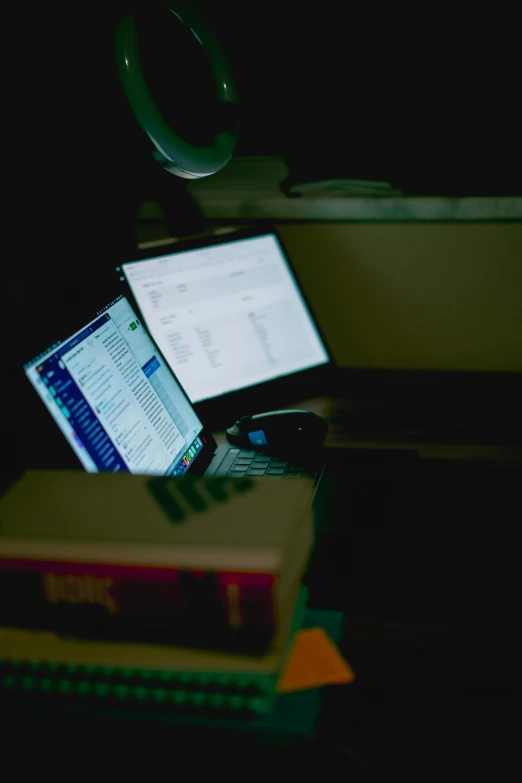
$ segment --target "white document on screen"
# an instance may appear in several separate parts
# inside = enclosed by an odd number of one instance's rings
[[[158,397],[135,357],[122,337],[114,321],[109,319],[108,323],[61,358],[89,404],[96,412],[100,421],[132,472],[160,474],[165,471],[184,447],[184,439],[162,402]]]
[[[273,234],[183,252],[124,265],[124,272],[151,334],[191,399],[195,402],[326,363],[328,356],[301,294],[289,270],[278,243]]]

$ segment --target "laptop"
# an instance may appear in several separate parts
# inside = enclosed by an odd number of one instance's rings
[[[123,263],[117,269],[126,296],[135,305],[152,337],[197,410],[207,422],[230,424],[230,412],[239,415],[257,413],[326,391],[334,377],[334,362],[293,270],[280,238],[275,230],[250,229],[176,244],[174,248]]]
[[[80,465],[89,472],[125,472],[165,476],[179,476],[189,472],[206,475],[240,477],[246,476],[293,477],[316,474],[316,468],[289,464],[288,460],[259,451],[234,448],[227,444],[218,446],[189,399],[183,388],[148,333],[142,321],[127,298],[121,295],[79,325],[78,329],[24,365],[25,374],[67,441]]]

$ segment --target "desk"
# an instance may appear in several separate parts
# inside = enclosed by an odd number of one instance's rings
[[[519,733],[517,713],[522,693],[520,670],[520,561],[522,538],[520,520],[520,483],[522,456],[516,429],[501,427],[510,411],[501,411],[490,388],[476,393],[475,413],[467,407],[468,424],[475,414],[484,420],[484,430],[459,427],[462,409],[455,379],[443,414],[443,392],[429,384],[395,394],[394,410],[402,420],[384,414],[370,390],[386,383],[382,375],[365,379],[347,374],[350,390],[339,389],[333,396],[303,402],[329,420],[330,432],[326,445],[329,465],[318,515],[319,536],[306,578],[312,607],[342,610],[347,617],[341,649],[358,675],[353,685],[326,689],[316,740],[296,749],[259,749],[209,740],[205,746],[178,740],[175,731],[166,724],[133,726],[69,721],[59,726],[31,723],[21,728],[11,721],[0,730],[7,751],[10,733],[22,737],[34,763],[52,763],[53,769],[108,771],[166,774],[191,781],[215,779],[320,781],[334,779],[358,781],[517,779]],[[517,399],[519,378],[502,391],[502,400]],[[438,410],[420,405],[432,396],[440,402]],[[488,397],[491,416],[484,415],[483,396]],[[418,451],[421,459],[409,458],[408,449]],[[18,755],[18,771],[28,761]],[[364,404],[373,409],[364,421]]]
[[[332,449],[414,449],[422,458],[448,460],[480,460],[509,463],[522,461],[522,373],[450,372],[340,369],[333,389],[325,396],[293,401],[287,408],[304,408],[315,412],[327,421],[329,430],[325,445]],[[215,436],[219,443],[225,442],[224,431],[218,431]]]

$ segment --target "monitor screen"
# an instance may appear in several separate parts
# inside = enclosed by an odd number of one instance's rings
[[[326,364],[330,358],[276,234],[267,233],[257,236],[235,239],[123,264],[121,269],[151,334],[192,401],[198,402]]]
[[[189,468],[204,444],[200,436],[203,426],[184,393],[157,350],[127,299],[120,296],[73,335],[55,345],[24,366],[26,374],[86,470],[90,472],[106,471],[161,475],[179,475]]]

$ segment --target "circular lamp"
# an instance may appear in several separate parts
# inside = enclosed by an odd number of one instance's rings
[[[144,59],[144,50],[139,40],[144,28],[148,26],[150,40],[150,2],[144,12],[139,9],[126,12],[118,21],[115,36],[117,66],[125,94],[134,116],[153,144],[153,156],[164,168],[182,178],[195,179],[212,175],[224,167],[233,155],[237,137],[238,117],[236,88],[228,61],[212,30],[195,8],[185,0],[165,0],[155,6],[156,17],[152,24],[152,34],[163,39],[172,21],[174,34],[168,44],[175,53],[178,43],[176,35],[190,38],[199,56],[204,56],[213,80],[213,97],[203,96],[197,113],[201,125],[212,129],[211,138],[192,140],[165,117],[165,111],[160,108]],[[183,82],[183,93],[187,95],[187,82],[191,77],[191,63],[187,60],[183,72],[162,73],[163,90],[166,83],[168,88],[169,114],[178,109],[181,127],[186,107],[178,103],[178,90]],[[143,13],[149,13],[149,20],[145,26]],[[192,100],[198,102],[199,96],[195,93]],[[158,51],[159,57],[169,52]]]

